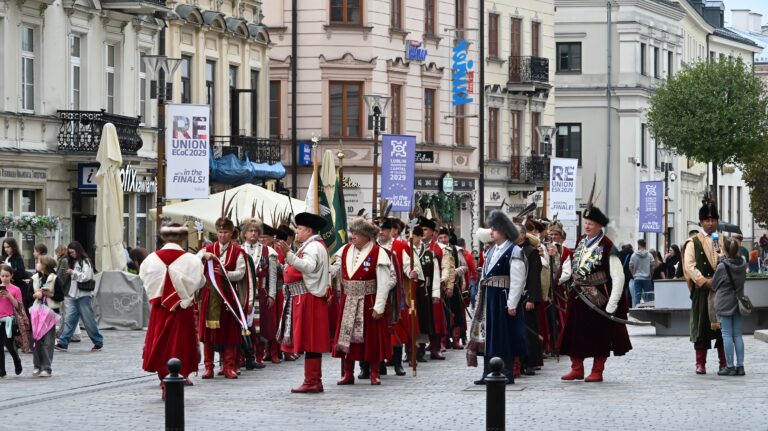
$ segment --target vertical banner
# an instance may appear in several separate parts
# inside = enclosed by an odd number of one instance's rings
[[[550,161],[550,194],[548,210],[548,214],[553,218],[556,213],[559,220],[577,220],[576,207],[576,190],[578,159],[562,158],[552,158]]]
[[[663,181],[645,181],[640,183],[640,195],[639,232],[663,233],[663,208],[664,188]]]
[[[209,159],[210,155],[209,132],[210,107],[206,105],[168,104],[166,108],[166,125],[165,156],[166,160],[165,177],[166,184],[165,199],[185,199],[208,198],[209,194]]]
[[[474,74],[473,70],[474,65],[474,61],[468,59],[470,43],[466,40],[462,38],[456,40],[452,49],[451,67],[452,69],[452,106],[455,107],[466,105],[474,101],[472,96],[474,83],[473,82]]]
[[[381,198],[392,204],[392,211],[411,211],[414,195],[414,186],[416,137],[400,135],[382,135],[382,143]]]

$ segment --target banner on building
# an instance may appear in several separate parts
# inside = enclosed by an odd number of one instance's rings
[[[663,233],[663,210],[664,188],[663,181],[646,181],[640,182],[639,231],[642,232]]]
[[[382,135],[382,143],[381,198],[392,204],[392,211],[411,211],[414,197],[414,185],[416,137],[401,135]]]
[[[557,215],[558,220],[577,220],[576,207],[576,193],[577,177],[578,159],[562,158],[552,158],[550,162],[550,193],[548,213],[552,216]]]
[[[452,71],[452,106],[455,107],[466,105],[473,102],[474,98],[471,95],[473,91],[473,76],[474,61],[468,58],[470,43],[466,40],[462,38],[456,40],[452,49],[451,65]]]
[[[210,155],[209,130],[210,109],[208,105],[168,104],[166,108],[166,131],[165,154],[166,161],[165,178],[166,187],[165,192],[165,199],[188,199],[209,198],[209,159]]]

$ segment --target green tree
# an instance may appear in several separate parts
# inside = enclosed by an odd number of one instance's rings
[[[712,196],[717,199],[717,169],[726,164],[733,164],[740,167],[766,149],[766,137],[768,133],[768,99],[762,82],[740,58],[729,58],[716,61],[705,61],[683,70],[661,84],[651,99],[651,106],[647,115],[649,132],[667,148],[694,161],[711,164],[713,183]]]
[[[750,188],[750,209],[755,223],[762,225],[768,225],[768,175],[765,174],[768,172],[768,153],[763,152],[758,154],[753,158],[744,164],[743,175],[743,179]]]

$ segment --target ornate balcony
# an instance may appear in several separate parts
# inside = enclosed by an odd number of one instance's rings
[[[94,153],[98,151],[103,126],[107,123],[112,123],[116,127],[121,150],[123,154],[135,154],[144,145],[139,133],[140,117],[127,117],[108,113],[104,110],[98,111],[81,111],[59,110],[58,115],[62,122],[58,136],[58,149],[63,152],[74,153]]]
[[[512,156],[510,163],[510,176],[512,182],[530,184],[535,184],[545,182],[549,177],[549,158],[538,156]]]
[[[216,147],[221,147],[222,155],[233,153],[237,154],[241,159],[247,156],[250,161],[256,163],[264,163],[273,164],[281,161],[280,150],[280,139],[249,137],[251,136],[211,136],[211,143]]]
[[[509,91],[534,94],[540,92],[547,91],[551,86],[549,83],[549,58],[529,56],[510,56],[508,63],[509,67],[508,84],[507,86]]]

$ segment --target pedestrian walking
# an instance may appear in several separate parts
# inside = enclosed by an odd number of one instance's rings
[[[69,289],[65,299],[67,311],[65,318],[65,327],[54,348],[60,351],[67,351],[70,340],[81,317],[87,333],[93,344],[91,352],[99,352],[103,347],[103,338],[99,331],[92,305],[95,286],[93,264],[81,244],[74,240],[68,246],[68,265],[66,272],[70,279]]]
[[[651,255],[646,248],[646,241],[640,238],[637,242],[638,249],[632,255],[629,261],[629,269],[634,279],[632,297],[632,307],[634,308],[642,302],[645,302],[646,295],[653,291],[652,278],[652,273],[654,266],[655,259]]]
[[[5,349],[7,349],[12,358],[16,375],[20,375],[23,371],[22,364],[13,339],[17,326],[15,326],[16,318],[18,314],[23,312],[22,294],[20,289],[16,286],[12,284],[13,268],[3,263],[0,267],[0,373],[0,378],[6,377],[5,354]]]
[[[31,278],[33,289],[34,306],[44,307],[50,309],[52,313],[59,314],[60,305],[64,300],[64,291],[62,283],[56,276],[56,260],[46,255],[41,255],[36,265],[37,272]],[[33,351],[33,376],[50,377],[52,373],[52,364],[56,334],[56,328],[54,324],[43,336],[35,341]],[[35,320],[39,314],[33,314],[31,320],[34,325],[39,324]]]
[[[712,290],[715,294],[714,305],[718,320],[721,326],[726,362],[726,367],[719,370],[717,375],[726,376],[745,376],[744,363],[744,345],[742,333],[742,317],[739,311],[738,298],[744,295],[744,286],[746,278],[746,266],[740,253],[740,241],[734,238],[724,240],[724,256],[720,258],[712,280]],[[734,351],[736,357],[734,363]]]

